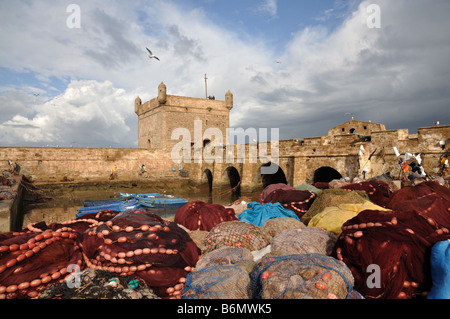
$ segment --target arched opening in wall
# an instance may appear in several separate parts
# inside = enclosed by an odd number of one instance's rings
[[[358,131],[354,128],[351,128],[350,131],[351,134],[356,134],[357,132]]]
[[[231,166],[226,169],[226,173],[230,183],[231,193],[231,201],[235,201],[241,197],[241,180],[240,175],[238,171],[235,167]]]
[[[213,176],[211,171],[208,169],[207,169],[203,172],[202,176],[202,180],[201,178],[202,183],[208,184],[209,193],[212,193],[213,180]]]
[[[260,171],[263,187],[264,188],[272,184],[282,183],[287,185],[288,184],[285,173],[284,172],[277,164],[269,162],[265,164],[260,167]],[[261,169],[264,167],[270,167],[271,165],[275,165],[277,169],[275,173],[273,174],[264,174],[263,170]]]
[[[327,166],[323,167],[321,167],[314,172],[313,183],[317,183],[322,182],[327,183],[335,179],[339,179],[343,177],[342,176],[338,171],[331,167]]]

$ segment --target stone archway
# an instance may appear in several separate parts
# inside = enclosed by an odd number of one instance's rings
[[[208,169],[205,169],[202,175],[201,181],[203,185],[203,183],[207,183],[209,188],[209,193],[212,193],[213,183],[213,176],[212,172]]]
[[[282,183],[287,185],[288,184],[286,176],[282,168],[276,164],[274,163],[268,162],[270,163],[263,164],[259,169],[259,173],[261,176],[263,187],[264,188],[265,188],[269,185],[273,184]],[[261,169],[263,167],[267,167],[271,165],[276,165],[278,168],[275,174],[262,174]]]
[[[224,175],[228,178],[232,192],[232,199],[235,200],[241,197],[241,177],[238,171],[235,167],[231,166],[229,166],[225,171]]]
[[[313,183],[317,183],[322,182],[327,183],[335,179],[339,179],[343,177],[342,176],[338,171],[331,167],[327,166],[323,166],[314,171],[313,178]]]

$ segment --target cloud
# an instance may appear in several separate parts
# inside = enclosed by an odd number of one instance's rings
[[[127,93],[122,89],[115,88],[111,82],[83,81],[72,81],[64,93],[42,104],[32,105],[32,116],[27,116],[30,112],[25,112],[25,105],[22,106],[23,113],[15,115],[10,119],[0,124],[0,134],[4,143],[13,145],[22,144],[37,146],[53,145],[68,146],[75,143],[79,146],[87,146],[94,147],[99,144],[114,146],[124,145],[135,139],[136,131],[131,129],[130,121],[134,122],[128,109],[132,109],[134,94]],[[11,99],[15,92],[4,97]]]
[[[267,14],[271,17],[276,17],[278,9],[277,0],[265,0],[257,7],[256,12]]]
[[[282,48],[272,48],[267,39],[243,32],[242,26],[236,29],[225,28],[201,8],[182,6],[174,1],[112,1],[106,6],[101,0],[79,1],[82,21],[80,30],[66,27],[66,2],[0,2],[0,41],[9,44],[0,51],[0,70],[8,70],[8,76],[0,77],[0,138],[3,145],[66,145],[106,147],[110,146],[133,147],[137,146],[137,117],[134,113],[134,99],[139,95],[144,102],[156,96],[158,84],[162,81],[167,85],[168,94],[204,97],[204,73],[208,76],[208,93],[222,100],[228,88],[233,92],[235,105],[230,114],[231,127],[280,127],[281,138],[292,138],[325,135],[328,129],[349,119],[343,115],[348,112],[355,114],[356,119],[384,123],[389,128],[415,128],[434,124],[438,119],[442,123],[450,123],[447,109],[450,101],[447,85],[450,79],[450,48],[446,32],[450,27],[446,14],[450,9],[449,1],[437,0],[431,5],[425,0],[378,1],[381,11],[382,29],[369,29],[366,24],[368,14],[366,10],[371,1],[351,1],[351,6],[339,1],[325,16],[346,14],[338,26],[330,26],[325,23],[303,27],[291,35]],[[275,16],[279,14],[276,0],[260,2],[260,13]],[[33,74],[33,83],[8,83],[8,78],[24,76]],[[146,45],[162,60],[147,59]],[[41,94],[37,100],[31,93],[36,90]]]

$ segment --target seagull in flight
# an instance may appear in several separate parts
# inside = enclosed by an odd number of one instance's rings
[[[152,51],[150,49],[146,48],[150,55],[149,56],[150,59],[153,58],[157,59],[159,62],[160,60],[157,56],[153,55]]]

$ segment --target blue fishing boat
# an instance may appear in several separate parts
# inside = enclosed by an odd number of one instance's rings
[[[78,218],[84,215],[90,214],[97,213],[104,210],[110,210],[122,212],[126,210],[134,210],[138,209],[142,207],[149,208],[153,207],[151,204],[147,203],[145,205],[136,199],[132,199],[130,200],[126,200],[121,202],[111,203],[103,205],[92,206],[84,207],[80,207],[76,216]]]
[[[118,204],[125,201],[134,199],[136,197],[134,196],[124,196],[122,197],[110,198],[106,199],[90,200],[85,200],[83,201],[83,205],[84,207],[101,206],[111,204]]]
[[[158,193],[144,193],[140,194],[119,192],[119,196],[133,196],[142,204],[147,207],[161,209],[172,209],[181,207],[190,201],[186,199],[170,195],[166,195]]]

